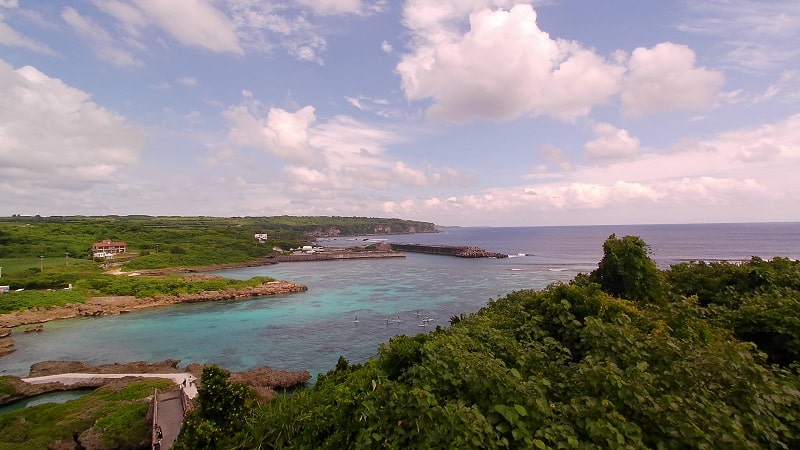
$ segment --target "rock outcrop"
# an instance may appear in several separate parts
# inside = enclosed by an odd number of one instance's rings
[[[85,303],[75,303],[62,306],[45,308],[38,307],[6,314],[0,316],[0,328],[4,327],[8,328],[82,316],[92,317],[124,313],[140,309],[184,303],[229,300],[240,300],[254,297],[285,294],[306,291],[306,286],[287,281],[273,281],[253,287],[239,288],[232,288],[216,291],[208,291],[191,294],[163,295],[147,298],[137,298],[132,296],[102,297],[93,298]]]

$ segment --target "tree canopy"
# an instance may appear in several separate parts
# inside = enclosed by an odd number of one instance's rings
[[[800,448],[800,382],[797,355],[792,353],[798,333],[798,263],[780,259],[714,267],[713,275],[727,281],[705,280],[693,271],[709,273],[707,265],[687,264],[660,273],[651,262],[640,238],[617,239],[612,235],[606,243],[604,260],[596,273],[569,283],[556,283],[541,291],[518,291],[492,302],[478,312],[454,321],[451,327],[412,337],[399,336],[384,344],[373,359],[354,365],[341,358],[335,369],[319,378],[314,386],[249,410],[242,431],[221,437],[210,448],[660,448]],[[752,341],[748,337],[753,329],[769,331],[782,339]],[[741,270],[762,281],[742,284],[727,272]],[[765,342],[787,352],[768,353]],[[781,365],[771,364],[779,354],[785,355]],[[705,302],[694,292],[702,290]]]

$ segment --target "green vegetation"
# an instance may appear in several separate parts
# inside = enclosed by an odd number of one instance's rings
[[[91,295],[133,295],[140,297],[251,285],[241,282],[225,285],[215,282],[182,283],[178,278],[115,279],[100,274],[111,265],[126,271],[180,267],[194,267],[255,261],[282,251],[298,247],[305,241],[319,235],[346,235],[435,231],[434,224],[396,219],[345,217],[241,217],[233,218],[121,216],[89,217],[37,217],[0,218],[0,285],[9,285],[14,292],[0,302],[0,314],[32,307],[62,306],[66,304],[85,302]],[[103,239],[126,242],[128,251],[109,260],[92,260],[91,245]],[[268,240],[262,243],[254,238],[254,234],[267,234]],[[76,289],[63,291],[71,284]]]
[[[89,298],[85,293],[74,290],[60,290],[56,291],[31,291],[15,292],[3,295],[0,299],[0,314],[2,314],[38,307],[62,306],[72,303],[83,303]]]
[[[179,255],[185,255],[187,262],[178,265],[191,265],[202,256],[209,259],[200,261],[202,265],[223,262],[233,262],[261,257],[271,252],[274,245],[297,244],[311,236],[403,233],[410,232],[434,232],[436,227],[431,223],[392,219],[355,217],[239,217],[233,218],[191,217],[109,216],[101,217],[22,217],[0,218],[0,258],[4,264],[8,258],[35,258],[37,263],[33,267],[39,268],[38,257],[66,259],[68,252],[71,258],[90,258],[91,244],[104,239],[125,241],[131,250],[157,262],[162,261],[161,267],[173,266]],[[269,240],[263,245],[253,238],[256,233],[268,233]]]
[[[374,359],[354,366],[341,357],[334,371],[320,376],[315,386],[250,409],[242,431],[229,430],[214,434],[214,426],[201,428],[205,433],[200,441],[191,427],[180,437],[180,445],[197,448],[481,448],[800,448],[800,367],[799,363],[800,263],[779,258],[770,261],[754,260],[744,264],[682,264],[664,272],[654,272],[642,240],[612,236],[606,241],[603,268],[566,284],[556,283],[541,291],[519,291],[494,301],[477,313],[452,320],[452,327],[413,337],[398,336],[382,346]]]
[[[604,255],[598,265],[597,269],[590,274],[590,280],[597,283],[609,294],[630,300],[648,303],[657,303],[664,301],[662,276],[653,260],[649,258],[650,251],[649,247],[641,238],[634,236],[627,236],[618,240],[613,233],[603,244]]]
[[[73,437],[80,434],[83,438],[88,435],[102,444],[104,448],[147,448],[149,443],[150,424],[145,420],[149,405],[147,398],[156,389],[167,389],[172,383],[168,380],[149,380],[130,384],[123,388],[102,387],[83,397],[60,404],[43,404],[0,415],[0,450],[37,450],[45,448],[74,448]]]
[[[198,408],[191,412],[182,426],[178,443],[171,448],[178,450],[192,450],[206,448],[224,448],[219,446],[219,441],[227,436],[242,430],[245,424],[245,415],[248,409],[248,403],[252,404],[256,399],[247,385],[229,381],[230,372],[214,365],[204,367],[201,378],[202,384],[198,391]]]
[[[182,276],[142,277],[135,277],[103,275],[79,281],[76,288],[85,290],[95,295],[150,297],[159,294],[173,295],[185,293],[194,293],[235,288],[252,287],[275,280],[269,277],[254,277],[248,280],[239,280],[222,278],[196,279],[189,280]]]
[[[199,279],[188,279],[182,276],[136,277],[99,274],[76,281],[74,288],[70,290],[40,291],[26,291],[10,293],[2,297],[0,304],[0,314],[36,307],[63,306],[70,303],[84,303],[92,296],[134,296],[138,298],[152,297],[160,294],[167,295],[175,295],[185,293],[191,294],[200,292],[251,287],[275,280],[269,277],[254,277],[248,280],[240,280],[221,278]]]

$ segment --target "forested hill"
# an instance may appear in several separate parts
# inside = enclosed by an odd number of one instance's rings
[[[412,337],[399,336],[382,346],[374,359],[355,365],[341,358],[335,369],[320,377],[314,386],[262,405],[255,404],[240,385],[227,381],[213,365],[204,369],[198,409],[189,415],[174,449],[287,448],[314,449],[374,448],[411,449],[599,448],[718,449],[800,449],[800,262],[779,258],[767,261],[755,258],[747,263],[684,263],[661,272],[649,257],[647,245],[637,237],[616,238],[613,234],[604,245],[604,255],[596,270],[565,284],[555,284],[541,291],[519,291],[494,301],[474,315],[451,317],[451,327]]]
[[[388,218],[347,217],[307,217],[295,216],[219,218],[207,217],[101,216],[97,217],[71,216],[42,217],[38,216],[15,216],[0,218],[0,253],[4,258],[45,257],[64,257],[66,252],[75,257],[87,256],[93,242],[108,239],[126,242],[130,249],[154,252],[158,249],[165,251],[179,248],[189,251],[192,247],[217,248],[220,252],[241,254],[235,260],[264,254],[263,249],[254,244],[253,234],[267,234],[272,243],[290,242],[295,243],[317,236],[418,233],[437,231],[434,223]]]

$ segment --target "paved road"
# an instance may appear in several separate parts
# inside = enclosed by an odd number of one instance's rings
[[[158,395],[158,425],[162,428],[163,436],[161,443],[161,449],[165,450],[169,449],[176,439],[178,435],[183,421],[184,413],[180,391],[172,391]]]

